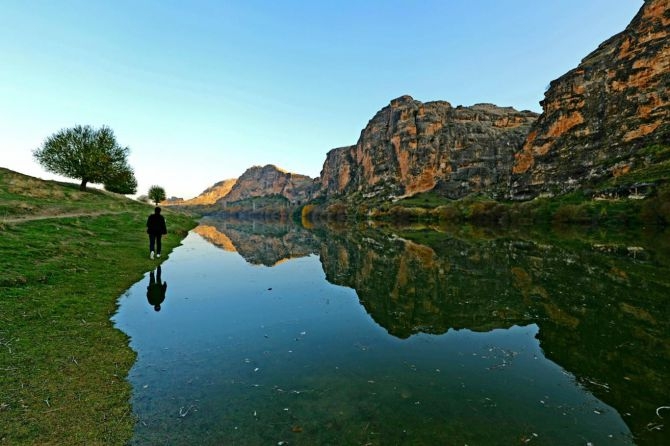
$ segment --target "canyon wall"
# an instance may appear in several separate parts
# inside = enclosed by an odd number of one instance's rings
[[[625,30],[604,42],[583,60],[579,66],[552,82],[542,102],[543,112],[531,129],[521,151],[515,155],[511,198],[526,199],[542,194],[555,195],[607,178],[625,173],[646,162],[638,152],[642,148],[655,143],[670,144],[670,0],[647,0]]]
[[[446,101],[420,102],[409,96],[401,96],[375,114],[362,131],[356,145],[337,148],[327,153],[320,177],[316,179],[284,171],[272,165],[251,167],[226,190],[221,188],[197,198],[199,202],[212,203],[218,193],[218,205],[255,197],[281,195],[294,204],[302,204],[314,198],[395,199],[430,190],[450,199],[459,199],[476,192],[491,198],[525,200],[541,195],[557,195],[579,188],[587,189],[607,179],[625,174],[657,161],[645,149],[654,144],[670,145],[670,0],[647,0],[626,29],[603,43],[575,68],[551,83],[542,102],[543,114],[488,104],[454,107]]]
[[[362,131],[356,145],[331,150],[327,155],[321,174],[321,195],[328,197],[360,193],[365,197],[378,196],[385,199],[407,196],[434,189],[449,198],[460,198],[470,193],[483,191],[501,197],[509,186],[514,153],[520,149],[531,125],[538,115],[529,111],[518,111],[510,107],[500,107],[490,104],[478,104],[468,107],[454,107],[444,101],[422,103],[409,96],[403,96],[393,100],[373,117]]]

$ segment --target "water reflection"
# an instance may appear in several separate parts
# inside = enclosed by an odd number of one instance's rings
[[[148,302],[157,312],[161,310],[161,305],[165,299],[167,287],[167,282],[162,282],[161,271],[161,267],[160,264],[157,268],[155,273],[151,270],[149,277],[149,283],[146,294]]]
[[[136,444],[160,443],[162,438],[172,438],[171,444],[179,444],[179,430],[219,443],[268,444],[291,440],[291,444],[512,444],[534,442],[541,444],[628,444],[626,423],[640,444],[663,444],[669,432],[655,409],[668,403],[669,388],[668,264],[665,236],[612,243],[582,236],[567,238],[561,233],[490,234],[469,228],[445,232],[416,228],[318,228],[308,231],[292,225],[206,220],[167,263],[178,266],[172,274],[171,308],[153,328],[142,327],[131,288],[114,320],[131,336],[139,357],[130,377],[136,389],[133,405],[140,419]],[[168,388],[158,394],[143,386],[169,369]],[[184,424],[178,429],[169,427],[175,419]]]
[[[320,240],[313,234],[289,222],[230,220],[219,220],[210,218],[204,220],[194,231],[199,234],[215,245],[227,250],[239,253],[247,262],[257,265],[273,266],[279,263],[293,258],[302,257],[319,252]]]
[[[376,321],[394,335],[403,338],[419,332],[443,333],[450,328],[466,328],[477,331],[536,323],[540,326],[539,336],[545,355],[576,375],[579,383],[603,400],[618,409],[641,443],[658,444],[666,441],[669,430],[655,411],[670,396],[670,289],[667,233],[612,242],[610,237],[556,239],[556,234],[499,234],[473,233],[473,229],[441,233],[420,228],[401,231],[325,231],[321,256],[328,280],[355,288],[361,302]]]

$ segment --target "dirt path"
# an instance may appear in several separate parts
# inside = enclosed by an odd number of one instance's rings
[[[64,213],[52,215],[41,214],[24,216],[12,218],[0,218],[0,223],[11,224],[21,223],[38,220],[70,218],[87,217],[95,217],[103,215],[112,215],[125,213],[128,211],[99,211],[97,212],[84,212]]]

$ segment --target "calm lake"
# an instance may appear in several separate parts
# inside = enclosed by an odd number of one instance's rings
[[[586,229],[501,232],[473,228],[383,227],[320,227],[306,229],[291,223],[245,222],[204,219],[158,270],[130,288],[120,299],[114,325],[129,335],[138,358],[128,377],[134,388],[132,406],[138,420],[133,445],[192,445],[657,445],[670,443],[670,234],[647,232],[620,235]]]

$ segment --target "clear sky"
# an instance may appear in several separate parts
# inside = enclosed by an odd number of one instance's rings
[[[138,180],[138,194],[145,194],[152,183],[164,187],[168,196],[191,198],[219,180],[239,177],[249,166],[270,164],[311,177],[318,177],[329,149],[354,144],[368,121],[392,99],[407,93],[420,101],[445,100],[456,106],[485,102],[537,111],[548,83],[573,68],[603,41],[624,29],[642,5],[642,0],[349,0],[334,1],[180,0],[0,0],[0,166],[45,179],[56,178],[37,165],[31,154],[51,133],[77,124],[112,127],[120,144],[131,148],[129,160]]]

